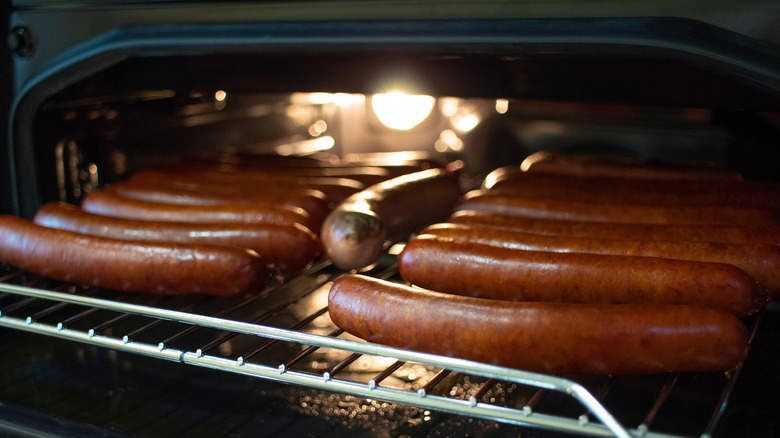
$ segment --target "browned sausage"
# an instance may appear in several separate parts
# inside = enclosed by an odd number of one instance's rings
[[[374,263],[380,256],[386,241],[412,232],[425,225],[442,220],[451,214],[461,194],[458,179],[440,169],[431,169],[388,180],[383,183],[372,186],[352,196],[330,213],[323,224],[321,236],[326,253],[338,268],[347,270],[366,267]]]
[[[268,285],[273,273],[256,253],[247,249],[221,246],[127,241],[84,235],[68,231],[47,228],[16,216],[1,216],[0,221],[0,258],[10,264],[31,272],[59,280],[79,283],[116,290],[168,294],[200,294],[226,296],[253,294],[261,291]]]
[[[168,242],[242,247],[255,251],[268,263],[276,267],[284,274],[297,274],[321,254],[321,245],[318,237],[307,228],[297,223],[283,224],[207,223],[168,222],[160,221],[147,221],[119,218],[88,213],[73,205],[60,202],[52,202],[44,205],[38,210],[33,220],[38,225],[108,238],[156,242]]]
[[[356,166],[415,166],[417,171],[425,170],[433,168],[443,168],[447,167],[447,162],[436,155],[422,151],[396,151],[393,152],[348,153],[339,162],[345,164]]]
[[[229,152],[201,158],[195,158],[184,160],[183,165],[188,162],[215,163],[255,167],[263,166],[278,167],[324,167],[331,166],[339,162],[338,158],[335,154],[323,153],[316,155],[283,155],[272,153],[236,152]]]
[[[569,200],[537,199],[508,195],[493,194],[477,191],[469,193],[457,210],[476,210],[548,219],[583,220],[602,222],[671,224],[701,224],[744,225],[777,227],[780,223],[777,210],[759,208],[724,206],[653,206],[613,203],[595,203]]]
[[[334,323],[349,333],[373,343],[537,372],[626,375],[679,371],[709,371],[734,369],[745,359],[748,346],[748,333],[741,321],[729,313],[690,306],[668,305],[599,305],[508,302],[450,295],[411,287],[358,275],[339,277],[333,284],[329,293],[328,310]]]
[[[512,229],[520,231],[538,234],[589,237],[607,237],[621,239],[632,239],[681,241],[697,241],[754,244],[780,244],[780,227],[762,227],[731,225],[677,225],[626,223],[617,223],[548,219],[542,219],[482,211],[461,210],[454,212],[446,221],[454,223]]]
[[[178,164],[156,167],[155,169],[167,172],[183,172],[187,174],[197,173],[202,175],[207,174],[212,174],[216,177],[227,175],[233,175],[237,177],[250,179],[257,178],[292,177],[332,177],[353,179],[367,185],[372,185],[396,176],[390,169],[376,166],[363,166],[359,167],[351,166],[337,167],[333,166],[319,167],[275,167],[271,166],[256,168],[229,164],[208,162],[199,162],[195,161],[184,164]]]
[[[711,205],[780,208],[780,185],[773,185],[768,183],[736,182],[725,187],[721,184],[695,184],[682,182],[674,183],[651,183],[644,181],[618,181],[614,178],[577,177],[558,175],[542,175],[534,173],[527,173],[492,184],[489,192],[493,194],[512,195],[526,198],[541,199],[569,200],[600,203],[621,203],[643,205],[682,206],[698,206]]]
[[[618,157],[589,154],[582,154],[542,151],[529,155],[518,168],[528,172],[541,172],[566,175],[593,176],[606,176],[631,179],[702,180],[743,181],[742,175],[737,171],[724,166],[713,163],[690,163],[672,162],[647,158],[638,158]]]
[[[330,206],[323,193],[308,189],[289,190],[267,189],[256,189],[254,193],[224,192],[153,187],[124,183],[117,183],[109,186],[107,190],[122,197],[150,202],[186,205],[198,205],[209,206],[230,204],[235,205],[256,205],[285,204],[299,207],[308,212],[312,219],[317,222],[321,222],[330,211]]]
[[[538,192],[537,196],[574,197],[594,198],[604,202],[617,199],[628,200],[633,202],[678,205],[686,202],[697,205],[714,204],[780,208],[780,183],[775,182],[739,181],[726,181],[712,180],[708,181],[688,180],[648,180],[593,176],[578,176],[523,172],[516,168],[503,167],[492,172],[483,180],[482,189],[487,190],[532,195]]]
[[[741,269],[729,264],[648,257],[518,250],[444,239],[429,235],[421,235],[408,243],[398,257],[399,271],[404,280],[421,287],[447,293],[502,300],[589,303],[683,304],[727,310],[736,313],[747,313],[766,300],[766,295],[759,292],[757,283]]]
[[[263,184],[265,188],[279,191],[309,189],[321,191],[332,204],[337,204],[353,194],[365,188],[365,184],[353,179],[332,177],[265,176],[253,178],[247,178],[234,174],[191,173],[191,174],[168,172],[156,170],[144,170],[136,173],[128,179],[129,184],[150,187],[220,193],[227,193],[233,195],[244,195],[256,193],[259,184]]]
[[[780,295],[780,245],[768,244],[762,245],[728,244],[713,242],[697,242],[598,238],[540,235],[504,229],[456,224],[436,224],[421,231],[419,235],[432,235],[440,238],[520,250],[560,252],[569,252],[610,255],[658,257],[672,259],[724,263],[736,266],[758,281],[762,289],[776,296]],[[754,312],[760,309],[757,296],[754,300],[746,300],[741,311]],[[766,296],[760,301],[767,302]]]
[[[319,223],[315,222],[306,211],[298,207],[288,205],[274,204],[250,206],[244,205],[199,206],[195,205],[181,205],[149,202],[130,199],[117,196],[104,190],[98,190],[86,196],[81,203],[81,208],[85,211],[96,214],[130,219],[185,222],[225,222],[281,224],[300,223],[316,233],[319,231]]]

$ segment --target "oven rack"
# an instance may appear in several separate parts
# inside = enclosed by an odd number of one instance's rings
[[[609,381],[595,392],[570,379],[388,347],[356,340],[337,338],[343,332],[337,329],[326,335],[305,332],[301,327],[327,312],[327,308],[319,308],[290,330],[222,316],[258,298],[252,298],[213,316],[159,306],[127,302],[121,297],[97,298],[95,294],[106,292],[62,283],[47,287],[41,285],[52,281],[9,267],[10,273],[0,276],[0,326],[37,334],[189,365],[255,377],[320,390],[333,392],[499,422],[585,436],[603,436],[665,438],[692,436],[650,430],[651,424],[680,375],[670,375],[641,423],[634,428],[626,428],[599,400],[609,389]],[[240,335],[262,338],[269,345],[275,342],[293,343],[303,351],[291,359],[269,364],[252,361],[250,355],[228,358],[207,352],[217,344],[211,342],[201,348],[175,348],[174,341],[200,329],[213,329],[222,333],[215,342]],[[257,297],[285,292],[283,307],[295,305],[297,301],[318,290],[325,290],[341,272],[327,272],[331,263],[324,261],[289,283],[304,282],[304,287],[273,286]],[[135,336],[143,330],[122,335],[113,333],[110,327],[131,316],[149,318],[148,328],[166,321],[183,325],[176,334],[158,342],[136,340]],[[430,381],[415,388],[399,388],[382,384],[383,380],[405,363],[415,363],[438,371]],[[482,398],[497,381],[534,388],[534,394],[521,406],[503,406]],[[338,373],[361,356],[391,358],[394,363],[367,381],[339,377]],[[469,396],[438,395],[434,387],[451,372],[485,379],[483,385]],[[345,354],[345,360],[323,372],[295,369],[295,363],[318,349],[330,349]],[[535,410],[535,403],[548,392],[558,393],[582,405],[579,415],[564,415]],[[710,438],[724,410],[738,373],[738,369],[725,382],[701,438]],[[88,328],[70,326],[76,321],[99,311],[108,312],[106,319]],[[84,308],[61,322],[46,317],[68,307]],[[387,278],[398,273],[393,265],[375,276]],[[23,285],[9,283],[9,279],[34,277]],[[17,298],[11,305],[5,305],[3,298]],[[758,326],[757,317],[753,327],[753,334]]]

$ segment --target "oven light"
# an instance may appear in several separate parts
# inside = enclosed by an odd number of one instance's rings
[[[420,95],[410,95],[397,91],[388,93],[376,94],[372,96],[372,107],[374,112],[382,123],[389,128],[400,130],[408,130],[416,126],[428,117],[434,105],[435,100],[432,96]]]
[[[509,105],[509,101],[506,99],[497,99],[495,103],[495,108],[496,112],[500,114],[504,114],[508,111]]]

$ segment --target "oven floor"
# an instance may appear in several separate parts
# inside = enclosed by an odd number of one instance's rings
[[[118,437],[126,436],[149,437],[262,437],[266,436],[325,437],[361,436],[382,437],[436,437],[459,436],[499,437],[560,437],[566,435],[444,414],[432,413],[419,409],[359,399],[351,396],[328,393],[124,353],[0,328],[2,355],[0,362],[0,436],[21,437],[39,436]],[[780,390],[780,366],[775,355],[780,349],[780,313],[776,309],[766,314],[715,438],[738,436],[763,437],[780,437],[780,426],[774,401]]]

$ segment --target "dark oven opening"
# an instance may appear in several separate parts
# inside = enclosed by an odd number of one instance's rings
[[[477,188],[492,169],[519,165],[535,152],[546,151],[681,163],[711,163],[737,170],[748,181],[777,181],[780,170],[780,61],[775,46],[695,21],[669,18],[397,20],[280,22],[126,26],[84,42],[55,58],[22,86],[12,107],[9,138],[10,214],[31,219],[42,205],[56,200],[76,205],[90,193],[127,180],[144,169],[213,158],[283,155],[359,161],[379,157],[413,156],[457,167],[465,191]],[[776,306],[743,319],[752,336],[749,358],[737,372],[655,374],[647,376],[538,375],[366,345],[337,327],[328,315],[327,296],[331,283],[344,273],[322,256],[301,272],[248,298],[139,294],[58,281],[4,263],[0,272],[0,351],[0,430],[21,436],[30,431],[57,436],[347,436],[607,436],[628,432],[636,436],[772,436],[779,429],[769,407],[778,383]],[[399,112],[406,117],[423,104],[431,107],[411,129],[396,129],[379,107],[379,94],[399,90],[429,98]],[[402,282],[396,261],[404,240],[395,242],[364,275]]]

